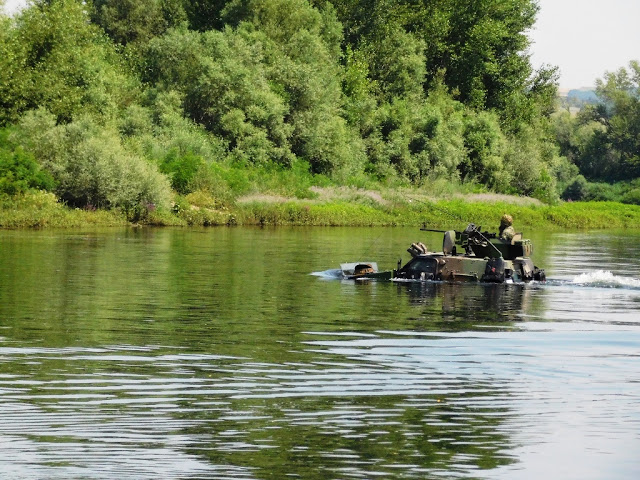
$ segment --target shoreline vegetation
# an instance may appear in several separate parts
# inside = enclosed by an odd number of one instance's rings
[[[523,228],[571,229],[640,228],[640,61],[596,80],[597,103],[586,105],[575,115],[557,105],[557,67],[530,65],[528,30],[534,27],[539,7],[535,0],[439,1],[435,2],[347,0],[126,0],[33,0],[16,15],[4,15],[0,0],[0,228],[37,228],[127,225],[289,225],[366,226],[421,225],[440,229],[467,224],[494,225],[504,213],[510,213]]]
[[[253,195],[240,198],[229,207],[218,207],[204,196],[173,204],[173,210],[148,210],[143,217],[130,221],[125,211],[71,208],[59,202],[54,194],[41,191],[0,198],[0,229],[109,227],[120,226],[370,226],[405,226],[426,224],[429,228],[441,229],[458,227],[462,224],[472,222],[478,225],[492,226],[506,212],[512,215],[520,228],[552,230],[617,229],[640,229],[640,207],[613,202],[563,202],[551,206],[531,198],[491,194],[456,194],[448,198],[432,198],[414,191],[403,192],[396,190],[385,192],[354,188],[338,187],[315,190],[317,197],[302,199],[271,195]]]

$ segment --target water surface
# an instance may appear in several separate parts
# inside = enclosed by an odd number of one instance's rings
[[[285,229],[222,228],[218,229],[121,229],[97,231],[0,231],[0,472],[3,479],[285,478],[577,478],[639,478],[640,463],[640,232],[534,233],[535,264],[546,269],[549,283],[523,285],[404,284],[344,281],[313,275],[348,261],[371,260],[391,269],[412,241],[421,240],[436,248],[442,237],[412,229],[299,228]]]

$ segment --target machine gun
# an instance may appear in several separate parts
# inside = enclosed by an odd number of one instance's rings
[[[469,222],[464,231],[450,230],[447,231],[427,228],[423,223],[421,231],[439,232],[444,234],[443,245],[443,252],[447,255],[458,255],[458,246],[469,256],[496,258],[513,259],[520,257],[530,256],[532,252],[532,246],[530,240],[523,240],[521,234],[517,234],[511,241],[501,240],[496,233],[486,231],[482,232],[481,227]]]

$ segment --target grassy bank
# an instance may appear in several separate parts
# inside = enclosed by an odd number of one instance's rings
[[[610,202],[566,203],[554,206],[544,205],[517,205],[507,202],[496,202],[492,203],[462,200],[440,201],[415,205],[400,205],[390,208],[375,208],[370,206],[341,203],[335,203],[320,205],[306,205],[297,203],[259,204],[244,205],[235,214],[235,221],[240,224],[281,225],[376,226],[415,225],[425,223],[428,227],[438,229],[460,227],[467,223],[472,222],[485,227],[490,230],[496,228],[502,215],[507,212],[514,217],[518,228],[575,229],[640,228],[640,207]]]
[[[110,226],[125,225],[129,223],[123,214],[113,211],[96,210],[92,211],[77,209],[71,209],[58,202],[54,194],[45,192],[34,192],[12,197],[6,196],[0,196],[0,228],[74,228],[92,225],[99,226]]]
[[[530,199],[490,195],[463,195],[450,199],[433,199],[415,192],[390,191],[385,194],[359,189],[342,189],[316,193],[315,199],[290,199],[282,197],[259,196],[240,199],[230,206],[222,208],[200,196],[176,204],[173,211],[150,211],[133,222],[122,212],[112,211],[71,209],[57,202],[53,194],[41,192],[0,199],[0,228],[78,227],[90,225],[115,226],[133,223],[152,225],[200,226],[217,225],[296,225],[319,226],[407,226],[424,224],[435,229],[460,228],[470,221],[491,230],[495,229],[502,214],[509,213],[514,217],[517,228],[566,229],[640,228],[640,207],[612,202],[571,202],[548,205]]]

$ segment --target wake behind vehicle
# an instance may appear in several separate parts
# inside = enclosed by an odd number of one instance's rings
[[[483,232],[471,222],[463,232],[452,230],[446,231],[429,229],[424,227],[420,230],[440,232],[444,234],[442,252],[430,252],[423,243],[413,243],[407,251],[412,255],[412,259],[404,265],[399,261],[397,269],[390,272],[378,272],[376,264],[364,262],[342,265],[352,267],[347,270],[342,267],[343,277],[355,279],[388,279],[397,280],[465,282],[464,281],[496,283],[542,281],[546,280],[545,272],[534,265],[530,257],[533,248],[530,239],[523,239],[521,234],[515,234],[510,240],[500,239],[496,233]]]

